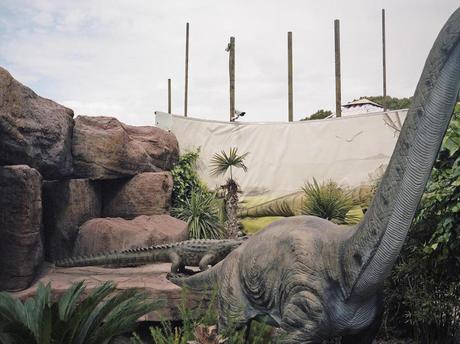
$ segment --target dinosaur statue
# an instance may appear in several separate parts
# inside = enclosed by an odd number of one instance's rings
[[[204,290],[215,284],[219,289],[218,294],[219,329],[231,326],[243,328],[253,319],[261,319],[278,327],[280,342],[289,344],[304,343],[320,343],[326,339],[342,337],[342,344],[359,344],[372,343],[380,324],[382,313],[382,292],[384,279],[388,276],[400,251],[429,177],[456,102],[460,86],[460,7],[450,18],[441,31],[429,55],[415,93],[412,104],[381,184],[363,220],[356,226],[347,230],[323,219],[309,216],[290,217],[271,224],[253,236],[211,269],[188,277],[170,276],[173,282],[197,290]]]
[[[72,257],[54,262],[56,266],[67,267],[84,266],[107,265],[117,266],[138,265],[156,262],[172,262],[171,272],[175,273],[180,271],[184,271],[185,266],[199,266],[201,271],[207,270],[209,265],[214,265],[223,259],[234,249],[241,245],[243,241],[246,237],[235,239],[218,240],[214,239],[204,240],[191,240],[168,244],[110,252],[96,255]]]

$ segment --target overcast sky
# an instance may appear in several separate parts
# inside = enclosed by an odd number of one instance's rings
[[[381,9],[386,8],[387,26],[387,43],[388,95],[400,97],[412,96],[429,49],[443,24],[459,4],[458,0],[237,0],[230,1],[206,0],[150,0],[140,1],[102,0],[92,1],[0,0],[0,65],[9,70],[15,78],[29,86],[39,94],[73,108],[76,114],[115,116],[129,124],[152,124],[154,110],[167,111],[167,79],[171,77],[173,86],[173,113],[183,114],[184,80],[185,22],[190,22],[189,116],[219,120],[228,120],[228,54],[225,49],[230,36],[236,36],[236,108],[248,112],[243,121],[283,121],[287,119],[287,31],[293,31],[294,67],[294,119],[300,119],[320,109],[335,109],[333,22],[337,17],[341,22],[342,74],[342,102],[346,103],[360,96],[381,94],[382,73],[381,62]]]

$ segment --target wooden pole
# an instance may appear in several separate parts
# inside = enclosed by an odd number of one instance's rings
[[[187,21],[186,26],[186,41],[185,62],[185,84],[184,105],[184,116],[187,117],[188,105],[188,73],[189,53],[189,24]]]
[[[168,113],[171,114],[171,79],[168,79]]]
[[[235,37],[230,37],[230,41],[229,62],[229,71],[230,87],[229,92],[230,90],[230,121],[232,121],[232,119],[235,114]]]
[[[382,9],[382,52],[383,72],[383,105],[385,113],[387,110],[387,92],[386,73],[386,45],[385,30],[386,32],[385,25],[385,9]]]
[[[335,74],[336,94],[336,117],[341,117],[341,74],[340,51],[340,22],[337,18],[334,22],[334,29],[335,51]]]
[[[288,32],[288,121],[291,122],[293,121],[293,67],[292,46],[292,32]]]

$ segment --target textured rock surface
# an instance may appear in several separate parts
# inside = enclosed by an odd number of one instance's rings
[[[43,215],[45,238],[45,255],[48,260],[52,261],[72,255],[74,244],[78,234],[79,226],[90,219],[101,217],[101,207],[102,209],[100,187],[96,182],[85,179],[70,179],[72,180],[54,181],[48,181],[43,184]]]
[[[117,250],[161,244],[187,240],[188,238],[187,224],[183,221],[174,218],[168,215],[155,215],[151,216],[139,216],[132,220],[128,220],[120,218],[102,218],[92,219],[84,223],[80,228],[74,251],[74,255],[87,255]]]
[[[38,170],[46,179],[57,179],[61,177],[71,175],[72,169],[71,145],[73,125],[73,111],[48,99],[40,97],[31,90],[17,81],[4,69],[0,67],[0,165],[9,165],[26,164]]]
[[[155,215],[168,213],[171,199],[173,182],[170,172],[147,172],[135,176],[128,180],[116,180],[104,181],[102,184],[103,204],[102,217],[115,217],[132,218],[142,215]]]
[[[154,300],[162,299],[166,301],[162,307],[150,313],[140,320],[149,321],[172,320],[179,320],[181,319],[178,307],[182,305],[190,309],[195,309],[199,308],[200,302],[204,301],[200,309],[205,309],[209,296],[191,291],[187,291],[186,303],[184,304],[182,300],[183,293],[180,287],[173,284],[166,279],[166,275],[170,270],[170,264],[167,263],[153,264],[132,268],[120,268],[114,269],[98,267],[55,268],[51,266],[44,269],[43,276],[30,288],[21,292],[13,293],[12,296],[22,300],[35,295],[37,291],[37,283],[40,282],[46,284],[51,281],[53,299],[57,299],[74,283],[85,279],[88,293],[105,281],[113,281],[117,284],[117,288],[121,290],[131,288],[138,288],[146,291],[150,297]]]
[[[42,214],[41,187],[42,177],[38,171],[25,165],[0,167],[0,275],[0,290],[20,290],[29,286],[43,260],[43,249],[41,229],[42,225]]]
[[[75,174],[79,177],[99,179],[131,176],[141,172],[153,172],[171,169],[173,164],[177,161],[179,152],[177,140],[173,134],[155,127],[145,126],[131,126],[124,124],[112,117],[98,117],[78,116],[75,121],[72,148],[74,159]]]

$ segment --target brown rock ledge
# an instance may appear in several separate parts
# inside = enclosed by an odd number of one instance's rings
[[[51,282],[53,298],[58,298],[74,283],[82,280],[86,280],[87,291],[90,291],[105,281],[114,281],[117,285],[117,289],[122,290],[130,288],[139,288],[145,290],[152,299],[162,299],[166,301],[165,305],[143,317],[140,321],[180,320],[180,313],[178,307],[184,304],[183,299],[186,299],[185,306],[189,309],[198,309],[202,301],[204,306],[209,299],[206,295],[191,291],[183,292],[180,287],[175,285],[166,279],[166,275],[170,270],[170,263],[161,263],[136,267],[124,268],[84,267],[65,268],[55,267],[50,264],[45,266],[39,279],[29,288],[20,292],[10,293],[14,297],[23,300],[36,294],[38,283],[41,282],[45,284]]]

